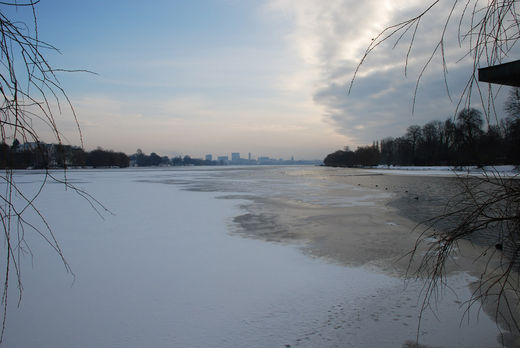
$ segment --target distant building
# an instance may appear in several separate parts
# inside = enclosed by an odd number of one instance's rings
[[[205,154],[205,160],[208,161],[212,161],[212,155],[211,154],[207,154],[206,156]]]
[[[236,152],[232,152],[234,153],[231,153],[231,161],[234,162],[239,162],[240,160],[240,153]]]
[[[228,164],[229,160],[228,156],[218,156],[217,159],[220,164]]]
[[[248,160],[251,161],[251,152],[249,152],[248,155]]]
[[[272,161],[269,157],[265,156],[261,156],[259,157],[258,158],[257,163],[260,164],[268,164],[272,162]]]

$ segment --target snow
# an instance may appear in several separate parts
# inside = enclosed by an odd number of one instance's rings
[[[86,190],[107,207],[113,214],[104,213],[102,219],[92,210],[88,202],[59,183],[47,184],[35,202],[53,229],[76,277],[66,272],[59,258],[44,241],[33,233],[25,232],[34,257],[26,255],[22,260],[23,299],[17,309],[17,288],[11,284],[5,347],[282,347],[286,345],[306,347],[371,346],[401,347],[406,340],[414,340],[417,326],[418,298],[422,282],[411,282],[406,287],[403,280],[362,268],[345,267],[303,254],[297,245],[278,244],[238,237],[229,233],[232,218],[241,214],[242,199],[218,199],[222,192],[199,192],[184,190],[187,184],[231,180],[233,174],[217,169],[180,169],[145,170],[70,170],[67,178],[78,187]],[[421,334],[422,343],[449,346],[495,346],[498,331],[494,323],[482,313],[477,323],[473,314],[469,323],[458,327],[464,310],[454,303],[469,294],[466,284],[472,280],[463,273],[451,278],[455,293],[449,292],[439,304],[438,315],[446,319],[439,323],[431,312],[425,316]],[[245,181],[250,193],[282,195],[286,183],[288,195],[296,195],[295,185],[311,185],[312,180],[299,175],[297,183],[281,173],[275,186],[255,185],[262,181],[262,173]],[[35,192],[44,175],[33,172],[18,172],[15,179],[24,192]],[[322,197],[322,202],[334,204],[338,197]],[[38,224],[36,215],[28,211],[27,220]],[[371,193],[367,191],[364,200],[369,202]],[[164,180],[172,180],[178,184],[167,184]]]
[[[511,165],[489,166],[480,167],[476,166],[457,167],[447,166],[392,166],[380,165],[376,167],[369,169],[371,172],[398,175],[435,175],[439,176],[454,175],[475,175],[479,176],[486,175],[493,176],[498,175],[502,177],[517,177],[519,173],[517,166]]]

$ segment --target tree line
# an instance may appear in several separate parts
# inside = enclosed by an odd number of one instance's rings
[[[7,143],[0,143],[0,168],[25,169],[29,168],[40,169],[78,167],[128,167],[130,163],[129,157],[124,153],[100,148],[90,151],[85,151],[80,147],[61,144],[46,144],[42,142],[37,142],[21,144],[16,138],[10,147]]]
[[[500,121],[497,125],[488,125],[487,129],[483,129],[484,121],[482,114],[478,109],[468,108],[460,111],[454,120],[450,117],[443,122],[437,120],[429,122],[422,126],[416,125],[409,126],[403,136],[395,138],[388,137],[374,143],[370,146],[359,147],[354,151],[346,148],[327,155],[323,162],[327,166],[348,166],[346,167],[383,165],[406,166],[450,166],[520,164],[520,93],[518,89],[513,89],[506,105],[506,110],[510,116]]]
[[[183,157],[181,156],[170,158],[166,156],[161,156],[153,152],[148,155],[144,154],[141,149],[138,149],[136,153],[129,156],[130,161],[133,166],[143,167],[148,166],[184,166],[193,165],[197,166],[206,165],[216,165],[220,163],[218,161],[214,161],[199,159],[192,158],[187,155]]]
[[[187,155],[183,157],[179,156],[170,159],[166,156],[161,156],[153,152],[149,155],[144,154],[139,148],[136,153],[129,156],[122,152],[117,152],[110,150],[105,150],[99,147],[91,151],[85,151],[81,147],[61,144],[48,144],[41,142],[23,143],[22,145],[16,138],[11,145],[4,143],[0,143],[0,169],[12,168],[13,169],[43,169],[58,168],[81,167],[116,167],[125,168],[131,165],[140,167],[157,166],[217,165],[221,162],[192,158]]]

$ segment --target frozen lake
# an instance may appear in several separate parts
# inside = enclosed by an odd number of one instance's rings
[[[21,304],[17,309],[17,292],[13,276],[10,285],[7,327],[3,344],[7,347],[369,347],[400,347],[416,338],[422,282],[405,282],[402,277],[379,267],[391,257],[380,262],[362,259],[362,255],[343,258],[322,252],[326,232],[342,225],[338,220],[327,230],[327,219],[319,220],[326,210],[355,219],[357,208],[369,216],[371,209],[386,221],[368,218],[353,225],[368,231],[384,224],[390,239],[393,232],[409,233],[409,227],[396,218],[389,221],[392,212],[381,203],[391,198],[391,193],[364,189],[340,182],[338,169],[311,167],[192,168],[177,169],[72,170],[67,173],[68,180],[103,203],[114,214],[104,213],[101,219],[85,200],[59,183],[48,183],[35,202],[53,230],[75,277],[66,272],[59,257],[39,236],[27,229],[25,238],[33,253],[21,257],[23,292]],[[449,277],[452,290],[446,292],[433,312],[426,312],[419,332],[420,344],[438,347],[498,347],[499,328],[486,314],[473,311],[461,321],[466,308],[460,304],[471,295],[466,285],[473,280],[467,273],[459,272]],[[23,192],[35,192],[44,176],[35,172],[18,172],[14,178]],[[354,244],[344,250],[352,256],[365,245]],[[287,233],[287,239],[269,235],[269,229]],[[35,213],[27,211],[27,220],[41,225]],[[311,248],[305,233],[313,238],[316,249]]]

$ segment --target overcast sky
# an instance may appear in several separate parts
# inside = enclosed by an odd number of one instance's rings
[[[244,158],[249,151],[254,157],[263,156],[303,159],[322,159],[326,154],[347,145],[353,148],[387,136],[401,136],[408,125],[452,117],[458,97],[470,70],[467,60],[457,61],[463,55],[453,34],[447,43],[448,79],[453,101],[447,96],[439,58],[435,59],[424,75],[418,91],[415,111],[412,116],[413,94],[418,73],[434,47],[442,29],[439,19],[444,18],[452,2],[441,3],[422,25],[411,53],[408,74],[404,76],[404,59],[407,49],[406,41],[392,50],[391,45],[384,45],[374,52],[362,67],[350,95],[347,90],[355,69],[371,39],[386,26],[417,13],[426,3],[422,0],[297,0],[276,0],[256,1],[228,0],[186,1],[156,0],[152,2],[127,0],[42,0],[37,6],[40,38],[57,46],[62,54],[49,54],[52,64],[59,68],[92,70],[99,75],[78,73],[59,76],[77,111],[87,150],[98,146],[132,154],[140,147],[145,153],[155,152],[170,156],[179,154],[200,157],[210,153],[217,156],[240,152]],[[64,111],[58,122],[71,144],[80,143],[68,113]]]

